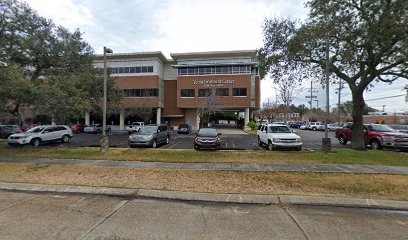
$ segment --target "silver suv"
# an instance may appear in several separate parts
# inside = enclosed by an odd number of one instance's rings
[[[39,146],[42,142],[61,141],[64,143],[68,142],[73,136],[72,130],[68,126],[62,125],[49,125],[45,126],[38,126],[30,129],[26,132],[13,134],[8,138],[8,144],[13,145],[23,145],[30,144],[34,146]]]
[[[166,144],[170,143],[170,132],[167,125],[163,124],[161,125],[146,125],[141,127],[138,132],[136,132],[129,136],[128,143],[130,147],[145,146],[149,146],[155,148],[160,144]]]

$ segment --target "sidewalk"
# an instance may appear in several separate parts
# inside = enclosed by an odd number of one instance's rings
[[[349,198],[309,196],[285,195],[259,195],[237,194],[223,194],[205,193],[191,192],[169,191],[146,189],[109,188],[100,187],[80,186],[58,185],[35,184],[19,183],[10,183],[0,182],[0,190],[11,191],[37,192],[50,193],[73,194],[84,194],[103,195],[117,197],[122,197],[130,199],[141,198],[147,198],[171,200],[228,203],[253,204],[272,205],[278,205],[282,206],[291,205],[328,206],[335,207],[362,208],[396,210],[408,210],[408,201],[399,201]]]
[[[212,171],[232,171],[255,172],[307,172],[330,173],[345,173],[368,174],[408,175],[408,167],[372,165],[357,165],[335,164],[264,164],[232,163],[177,163],[155,162],[125,161],[103,160],[60,159],[33,158],[0,158],[0,162],[11,163],[22,163],[45,164],[54,164],[80,166],[94,166],[120,168],[145,169],[185,170]]]

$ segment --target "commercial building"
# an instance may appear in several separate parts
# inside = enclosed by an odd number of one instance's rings
[[[107,65],[112,71],[111,76],[115,78],[117,88],[123,89],[125,97],[122,102],[123,107],[117,115],[108,117],[108,124],[117,125],[120,129],[124,129],[126,124],[136,121],[137,115],[131,108],[140,109],[144,108],[152,110],[153,119],[148,120],[152,123],[166,123],[172,126],[176,126],[182,123],[188,123],[196,130],[199,125],[199,109],[208,104],[217,105],[217,110],[224,112],[244,113],[245,127],[248,122],[253,111],[260,108],[260,80],[255,50],[244,50],[242,51],[229,51],[207,52],[177,53],[170,54],[171,59],[166,58],[162,52],[145,52],[109,54],[107,58]],[[96,56],[95,67],[103,68],[103,56]],[[90,124],[92,116],[88,111],[85,115],[85,124]]]

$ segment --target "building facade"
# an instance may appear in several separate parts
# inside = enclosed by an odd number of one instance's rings
[[[161,52],[147,52],[111,54],[107,56],[107,65],[112,71],[111,76],[116,79],[116,87],[124,91],[124,98],[122,102],[124,109],[119,112],[118,128],[122,129],[133,120],[125,108],[142,107],[153,109],[154,116],[152,123],[166,123],[172,126],[177,126],[182,123],[188,123],[196,130],[199,126],[199,110],[210,97],[215,100],[210,104],[216,104],[218,111],[244,113],[245,127],[249,121],[252,111],[259,109],[260,103],[260,80],[256,57],[256,50],[245,50],[241,51],[233,51],[178,53],[170,54],[171,59],[167,59]],[[103,69],[103,56],[97,56],[94,65]],[[85,124],[90,124],[91,114],[85,113]]]

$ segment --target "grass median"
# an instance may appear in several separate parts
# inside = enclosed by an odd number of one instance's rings
[[[331,173],[288,173],[284,172],[274,173],[256,173],[225,171],[204,171],[141,169],[123,169],[104,167],[88,167],[76,166],[0,163],[0,182],[51,184],[89,186],[128,188],[140,189],[138,188],[180,191],[222,193],[263,194],[281,194],[329,196],[398,200],[408,200],[408,176],[384,175],[345,174]]]
[[[93,160],[97,159],[114,160],[141,161],[173,162],[182,163],[248,163],[271,164],[275,163],[322,164],[349,164],[372,165],[408,166],[408,153],[400,152],[370,150],[364,151],[358,151],[350,149],[334,149],[332,153],[326,154],[320,151],[307,152],[281,151],[272,152],[268,151],[207,151],[185,150],[144,149],[115,148],[111,148],[108,153],[101,153],[98,148],[64,148],[56,146],[35,148],[30,146],[20,147],[10,147],[4,144],[0,146],[0,157],[23,158],[47,158],[86,159]]]

